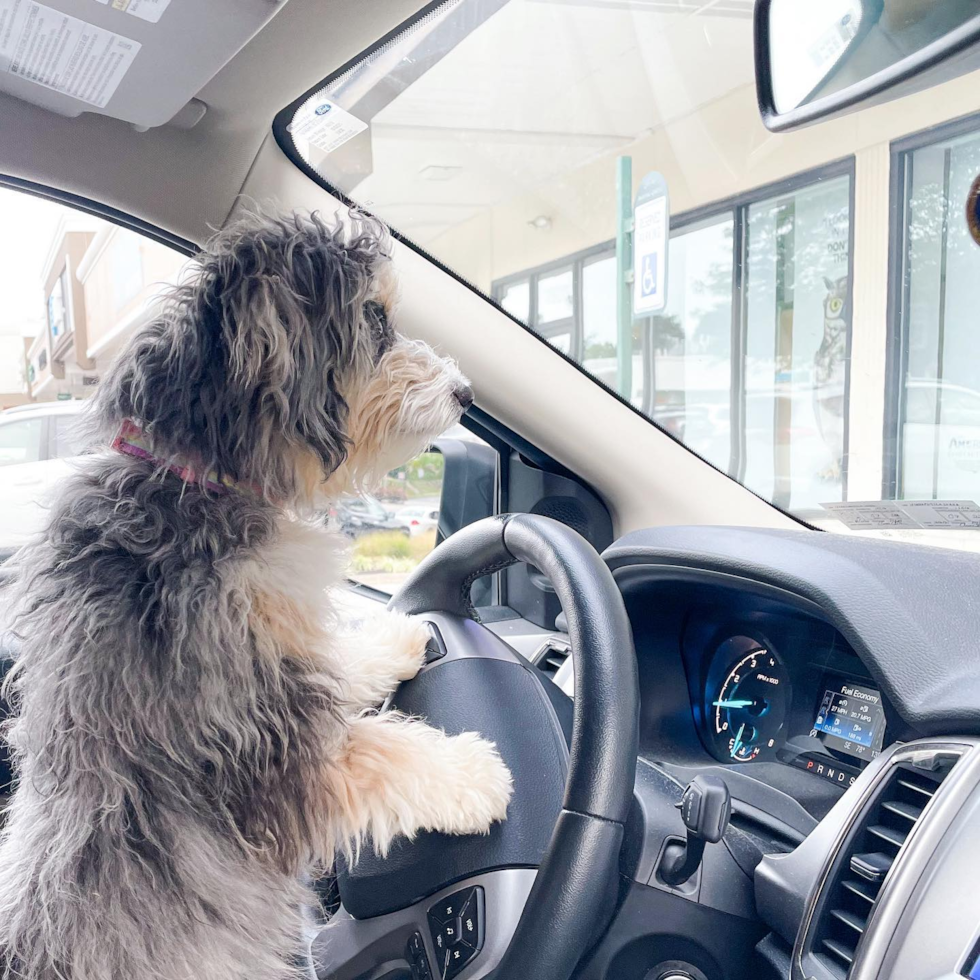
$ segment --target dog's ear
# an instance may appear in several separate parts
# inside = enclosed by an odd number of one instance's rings
[[[160,316],[135,338],[99,391],[100,415],[109,424],[130,416],[145,427],[153,439],[174,454],[193,453],[204,465],[231,479],[258,485],[271,496],[288,499],[296,494],[312,470],[327,476],[343,462],[347,451],[345,394],[371,359],[371,331],[365,328],[364,308],[376,273],[387,257],[385,235],[378,224],[355,218],[350,225],[328,225],[316,215],[266,216],[250,214],[213,238],[199,258],[195,272],[175,290]]]

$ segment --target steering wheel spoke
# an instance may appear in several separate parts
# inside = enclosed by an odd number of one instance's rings
[[[361,921],[341,911],[318,934],[312,945],[312,957],[317,977],[324,980],[381,980],[389,976],[411,976],[413,980],[477,980],[490,974],[499,963],[515,931],[537,873],[532,869],[501,869],[460,881],[421,901],[394,912]]]

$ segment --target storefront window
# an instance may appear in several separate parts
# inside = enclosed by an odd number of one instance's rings
[[[537,284],[538,291],[537,302],[537,321],[540,326],[571,318],[573,313],[573,277],[571,268],[540,278]]]
[[[904,386],[899,429],[900,459],[898,494],[905,499],[977,499],[980,482],[980,384],[975,367],[980,357],[980,336],[977,313],[980,308],[980,282],[976,275],[976,247],[969,234],[962,205],[980,168],[980,133],[972,132],[902,152],[897,163],[904,178],[905,251],[900,285],[904,366]]]
[[[740,476],[748,486],[779,505],[797,511],[819,507],[820,503],[841,500],[845,462],[847,341],[850,323],[849,252],[849,177],[841,176],[754,204],[748,208],[746,249],[744,404],[745,432],[744,469]]]
[[[63,272],[55,282],[47,301],[47,315],[51,338],[56,342],[70,329],[67,320],[65,273]]]
[[[530,321],[530,282],[526,281],[514,283],[502,288],[499,298],[500,306],[513,316],[525,323]]]
[[[850,327],[850,163],[822,175],[802,175],[783,191],[763,190],[720,205],[713,214],[690,221],[682,215],[674,218],[669,247],[667,305],[661,313],[633,321],[631,402],[701,456],[782,507],[813,514],[822,503],[843,500],[846,471],[846,411],[848,339]],[[537,298],[525,322],[613,390],[617,390],[618,344],[615,247],[611,241],[546,269],[522,272],[519,279],[497,284],[493,293],[502,306],[515,314],[527,294]]]
[[[663,313],[652,318],[652,338],[655,394],[652,417],[665,429],[722,470],[728,471],[732,459],[731,426],[732,368],[731,357],[733,288],[733,211],[683,228],[672,236],[669,251],[667,305]]]
[[[608,251],[583,262],[581,274],[582,292],[583,367],[615,391],[618,385],[618,335],[616,281],[616,260],[614,251]],[[644,393],[646,389],[646,374],[644,362],[644,334],[647,324],[645,320],[632,322],[632,371],[631,402],[638,407],[644,407]]]

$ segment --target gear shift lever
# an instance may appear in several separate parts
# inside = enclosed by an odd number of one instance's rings
[[[699,775],[685,788],[681,801],[677,804],[687,831],[686,843],[671,842],[665,850],[659,873],[661,879],[669,886],[676,887],[687,881],[695,874],[701,863],[706,843],[716,843],[721,840],[729,825],[731,814],[731,797],[726,783],[720,777],[709,775]]]

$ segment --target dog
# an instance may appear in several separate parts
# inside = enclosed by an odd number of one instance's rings
[[[301,882],[313,863],[328,864],[340,849],[352,860],[367,842],[383,854],[395,837],[429,830],[457,834],[483,833],[506,816],[512,778],[492,744],[471,733],[452,737],[419,721],[375,709],[423,666],[428,629],[417,619],[384,613],[352,635],[343,631],[331,592],[344,578],[344,546],[316,515],[341,494],[369,487],[459,419],[474,395],[455,363],[395,331],[395,286],[387,232],[373,219],[353,213],[344,221],[298,214],[249,214],[214,236],[153,321],[135,335],[102,382],[91,404],[91,432],[108,448],[91,456],[61,491],[44,536],[21,554],[13,586],[20,649],[7,684],[15,716],[8,732],[18,777],[0,845],[0,940],[6,976],[37,980],[278,980],[292,975],[310,892]]]

